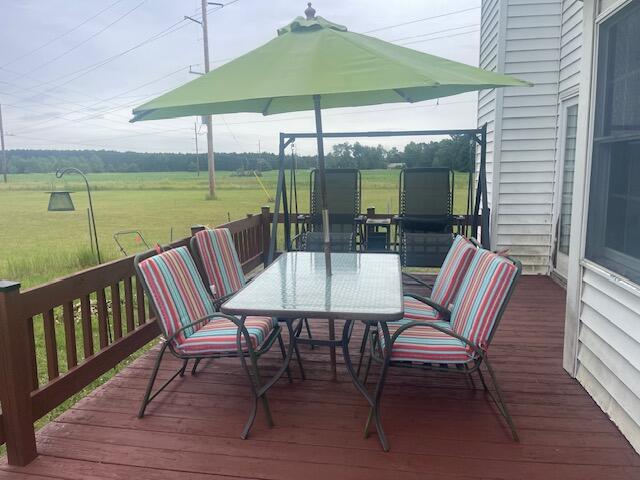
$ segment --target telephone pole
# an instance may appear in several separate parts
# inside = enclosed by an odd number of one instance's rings
[[[0,147],[3,159],[3,175],[4,183],[7,183],[8,179],[7,180],[8,172],[8,160],[5,149],[4,132],[3,127],[1,103],[0,106]]]
[[[215,166],[213,148],[212,118],[211,115],[204,116],[207,128],[207,148],[209,188],[209,197],[213,200],[215,197],[215,191],[216,187],[215,182]],[[214,5],[218,5],[222,8],[223,4],[211,2],[207,0],[202,0],[201,4],[202,14],[202,23],[203,37],[205,74],[209,72],[210,68],[208,37],[207,6],[210,3]]]
[[[201,176],[200,175],[200,161],[199,157],[198,138],[198,134],[197,121],[194,121],[194,135],[195,139],[196,159],[196,163],[197,177]]]

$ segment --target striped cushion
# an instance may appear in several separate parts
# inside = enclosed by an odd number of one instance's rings
[[[426,304],[409,296],[404,296],[404,316],[403,320],[418,321],[425,321],[430,322],[442,319],[442,314],[433,308]]]
[[[233,353],[237,352],[237,327],[233,322],[224,318],[221,318],[213,320],[205,326],[187,338],[178,348],[179,353],[191,355],[213,353]],[[278,323],[270,317],[255,317],[247,317],[245,321],[245,326],[249,334],[253,348],[257,348],[268,336],[272,330]],[[246,340],[243,334],[241,341],[245,352],[247,349]]]
[[[428,326],[416,326],[406,330],[395,340],[391,353],[391,361],[404,362],[433,363],[466,363],[472,358],[465,348],[465,344],[457,339]],[[403,322],[387,322],[391,336],[401,326]],[[433,324],[449,329],[449,322],[435,321]],[[382,345],[384,348],[384,337],[380,336]]]
[[[486,349],[487,341],[493,329],[499,310],[506,300],[509,289],[518,276],[518,269],[509,259],[483,249],[478,249],[461,284],[459,292],[454,302],[450,321],[455,332]]]
[[[444,261],[437,277],[432,291],[431,298],[433,301],[447,308],[452,304],[471,261],[476,250],[475,246],[461,235],[457,235]]]
[[[230,231],[225,228],[201,230],[195,236],[195,240],[208,281],[211,286],[212,293],[217,299],[234,293],[244,286],[246,281],[242,268]]]
[[[171,336],[182,327],[208,315],[215,313],[215,308],[201,280],[194,261],[186,247],[180,247],[159,254],[144,260],[139,265],[139,269],[146,283],[159,320],[166,335]],[[176,337],[175,345],[179,344],[199,327],[188,329]]]

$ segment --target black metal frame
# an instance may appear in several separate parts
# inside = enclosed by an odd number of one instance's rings
[[[378,331],[373,331],[370,337],[371,343],[371,352],[365,372],[363,383],[366,384],[372,358],[382,364],[374,401],[371,407],[365,427],[365,437],[368,433],[371,421],[375,420],[377,430],[384,449],[388,450],[389,446],[383,433],[379,410],[380,399],[389,367],[418,368],[424,370],[429,370],[461,373],[467,375],[471,384],[475,389],[472,374],[477,372],[484,390],[491,398],[509,426],[514,441],[519,442],[519,438],[515,425],[504,400],[501,388],[487,354],[488,349],[498,328],[522,271],[521,261],[506,256],[516,267],[517,271],[513,281],[498,312],[485,346],[478,345],[463,336],[457,334],[451,330],[429,322],[412,321],[405,323],[391,336],[386,322],[378,322]],[[396,339],[405,331],[416,326],[429,327],[456,338],[472,348],[477,357],[466,364],[455,364],[462,365],[462,369],[442,369],[442,361],[436,365],[423,363],[392,362],[390,352]],[[442,312],[448,321],[451,313],[448,309],[434,302],[430,299],[416,294],[406,294]],[[488,388],[480,367],[485,364],[495,389],[495,394]],[[385,347],[383,352],[377,335],[382,332]]]
[[[477,237],[478,227],[481,227],[481,242],[484,248],[490,248],[490,209],[488,204],[486,181],[487,127],[486,123],[481,128],[471,129],[396,131],[383,131],[312,133],[291,133],[281,132],[279,136],[279,169],[275,202],[267,264],[271,263],[275,257],[278,236],[277,232],[281,207],[284,215],[284,244],[286,252],[291,250],[291,221],[287,198],[287,188],[285,180],[285,171],[286,149],[297,139],[344,138],[364,138],[416,136],[469,135],[480,148],[480,159],[475,196],[475,202],[473,202],[473,215],[471,236]],[[478,221],[481,217],[481,225]]]
[[[269,389],[280,379],[285,372],[289,372],[289,365],[296,340],[290,340],[287,351],[282,340],[280,324],[273,328],[270,334],[257,349],[253,348],[250,336],[244,324],[246,316],[237,317],[217,312],[199,319],[181,328],[172,335],[168,335],[161,321],[157,320],[158,325],[163,335],[163,343],[153,368],[137,418],[142,418],[149,403],[173,381],[178,376],[183,377],[189,361],[193,359],[195,363],[190,374],[195,375],[199,362],[203,359],[210,359],[236,357],[240,358],[241,364],[247,375],[253,396],[249,417],[241,433],[241,438],[246,439],[256,417],[258,401],[262,402],[269,427],[274,425],[266,394]],[[173,343],[176,337],[185,330],[202,323],[210,321],[215,318],[224,318],[233,322],[238,328],[236,338],[237,352],[231,352],[191,355],[183,354],[175,350]],[[269,380],[263,384],[258,365],[258,359],[271,349],[277,339],[279,344],[283,358],[283,364]],[[160,387],[153,394],[152,392],[162,358],[167,349],[174,356],[183,361],[181,368],[176,372]],[[154,303],[149,287],[139,267],[140,262],[159,254],[155,249],[135,256],[134,265],[138,279],[154,311],[158,311]],[[290,339],[292,339],[293,330],[291,321],[286,321]],[[242,345],[243,336],[246,344],[246,352]],[[247,363],[247,356],[251,362],[251,370]]]

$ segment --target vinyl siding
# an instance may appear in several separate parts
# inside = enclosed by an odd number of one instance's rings
[[[618,426],[636,450],[640,452],[640,291],[623,287],[609,276],[595,269],[585,268],[582,280],[582,291],[579,324],[576,377],[598,404]]]
[[[548,273],[551,253],[557,133],[558,93],[562,23],[562,0],[501,0],[483,3],[483,17],[481,38],[495,36],[493,29],[498,31],[497,48],[481,50],[480,65],[494,65],[497,59],[497,70],[535,83],[533,87],[499,89],[495,92],[491,110],[479,101],[478,109],[480,125],[490,113],[494,128],[499,125],[488,155],[488,162],[492,167],[491,186],[489,190],[492,209],[492,247],[499,249],[506,248],[523,262],[525,273]],[[506,24],[494,26],[485,17],[497,9],[495,16]]]

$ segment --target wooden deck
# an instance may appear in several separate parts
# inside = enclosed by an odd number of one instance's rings
[[[421,479],[479,478],[512,479],[640,479],[640,458],[578,383],[562,370],[564,291],[546,277],[523,277],[490,351],[522,440],[514,444],[502,419],[482,392],[470,390],[463,376],[392,369],[383,398],[383,420],[392,446],[389,453],[382,452],[375,434],[364,440],[362,431],[367,409],[343,369],[339,369],[339,382],[331,382],[327,351],[302,347],[308,379],[290,384],[283,380],[271,390],[270,399],[276,427],[268,429],[260,412],[248,441],[238,439],[248,410],[248,387],[237,360],[215,361],[203,366],[196,377],[186,376],[151,404],[143,421],[135,417],[154,358],[150,352],[37,433],[39,457],[25,468],[9,467],[4,458],[0,462],[0,480],[25,478],[104,479],[159,479],[178,477],[184,480],[225,479]],[[163,371],[165,376],[178,364],[168,360]],[[360,331],[353,340],[355,350]]]

